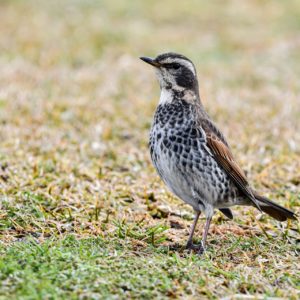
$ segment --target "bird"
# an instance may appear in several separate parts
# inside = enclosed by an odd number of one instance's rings
[[[149,145],[151,160],[158,174],[169,190],[186,203],[192,206],[195,212],[194,220],[190,230],[189,237],[185,248],[202,254],[206,249],[207,237],[212,218],[216,209],[220,211],[230,219],[234,219],[230,207],[237,205],[253,206],[281,222],[290,219],[297,219],[294,212],[262,196],[252,188],[243,169],[239,166],[226,139],[206,111],[200,98],[199,87],[195,65],[186,56],[171,52],[159,54],[156,58],[146,57],[140,57],[141,60],[154,67],[161,91],[158,105],[155,112],[150,132]],[[205,216],[206,220],[200,244],[193,244],[193,237],[201,211]]]

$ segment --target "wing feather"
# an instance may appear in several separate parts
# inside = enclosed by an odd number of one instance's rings
[[[249,184],[244,172],[237,163],[234,158],[229,147],[226,142],[223,136],[219,134],[218,136],[219,131],[214,132],[212,129],[213,124],[210,124],[210,126],[202,126],[206,134],[207,144],[212,153],[216,160],[224,169],[240,190],[247,198],[249,198],[258,209],[261,210],[259,205],[253,194],[252,190]]]

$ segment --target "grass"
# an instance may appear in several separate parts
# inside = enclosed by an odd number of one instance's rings
[[[300,59],[299,52],[300,6],[298,1],[197,1],[181,2],[174,5],[172,1],[34,1],[14,0],[0,2],[0,135],[1,139],[0,164],[0,299],[113,299],[117,298],[248,299],[283,298],[298,299],[300,294],[299,222],[280,223],[258,213],[255,209],[235,208],[233,222],[216,213],[210,231],[207,254],[200,257],[183,249],[193,217],[192,209],[172,196],[159,179],[150,162],[147,146],[149,128],[158,98],[159,90],[152,71],[137,59],[142,55],[154,55],[170,50],[187,54],[197,65],[202,99],[209,112],[224,131],[238,160],[245,170],[254,186],[267,196],[299,213],[300,197],[300,117],[299,94]],[[204,223],[202,219],[196,235],[199,240]]]

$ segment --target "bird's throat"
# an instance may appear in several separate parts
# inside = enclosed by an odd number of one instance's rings
[[[161,91],[160,99],[159,103],[160,105],[169,104],[173,102],[178,100],[182,101],[183,100],[189,103],[193,104],[199,101],[199,97],[197,93],[196,94],[193,90],[187,89],[179,89],[169,88],[171,89],[162,88]]]

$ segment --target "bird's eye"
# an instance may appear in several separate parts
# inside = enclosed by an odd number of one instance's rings
[[[173,65],[172,63],[172,68],[176,70],[177,70],[181,67],[180,64],[174,63]]]

